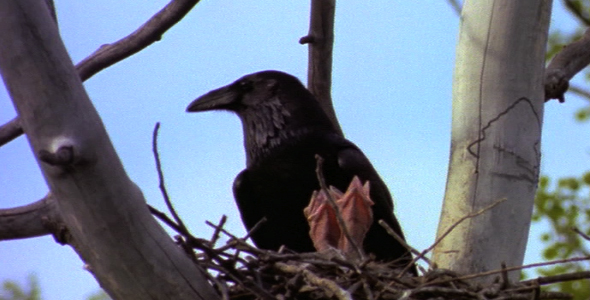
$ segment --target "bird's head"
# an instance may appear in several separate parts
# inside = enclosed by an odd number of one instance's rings
[[[297,78],[285,73],[277,71],[262,71],[244,76],[228,85],[211,91],[193,101],[187,108],[187,112],[195,112],[215,110],[226,110],[235,112],[239,115],[247,110],[256,109],[260,106],[264,106],[268,102],[272,102],[281,92],[285,97],[280,97],[280,101],[285,104],[292,93],[298,94],[296,98],[313,98]],[[301,99],[302,102],[308,99]]]
[[[277,71],[263,71],[245,76],[228,85],[209,92],[193,101],[187,108],[187,112],[195,112],[217,110],[223,110],[235,112],[240,118],[243,125],[246,151],[249,161],[261,156],[266,152],[273,148],[313,130],[334,130],[333,126],[313,96],[302,84],[298,79],[291,75]]]

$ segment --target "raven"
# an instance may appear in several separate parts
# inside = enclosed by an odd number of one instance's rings
[[[376,220],[383,220],[403,239],[403,234],[399,224],[393,213],[393,202],[388,189],[370,162],[357,146],[339,134],[314,97],[297,78],[279,71],[263,71],[245,76],[226,86],[209,92],[193,101],[187,108],[187,112],[195,112],[215,110],[224,110],[236,113],[242,121],[247,167],[235,179],[233,187],[234,196],[244,224],[249,231],[263,218],[267,220],[251,234],[252,239],[259,248],[276,250],[283,245],[296,252],[310,252],[315,250],[309,235],[310,229],[302,210],[309,204],[312,193],[320,188],[315,171],[317,154],[324,159],[323,168],[326,184],[344,191],[356,174],[363,182],[370,181],[370,197],[374,203],[373,210],[374,221],[366,235],[363,247],[366,252],[374,254],[378,261],[394,261],[405,266],[413,259],[407,249],[383,229]]]

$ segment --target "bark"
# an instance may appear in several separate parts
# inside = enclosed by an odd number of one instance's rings
[[[551,0],[514,1],[508,0],[482,1],[466,1],[461,16],[462,20],[455,69],[453,92],[453,113],[450,164],[445,197],[438,232],[439,236],[461,218],[502,199],[506,200],[478,216],[461,223],[435,247],[434,261],[441,267],[464,273],[476,273],[500,268],[504,261],[508,267],[522,265],[529,231],[534,198],[539,174],[541,130],[544,98],[543,80],[544,76],[544,59],[551,5]],[[513,281],[518,278],[518,272],[512,272],[510,276]]]
[[[202,270],[190,260],[151,216],[141,192],[127,176],[96,111],[92,105],[59,36],[57,28],[44,1],[40,0],[0,0],[0,71],[19,115],[21,123],[51,192],[54,196],[67,229],[64,241],[73,246],[103,288],[115,299],[217,299],[217,295],[208,283]]]
[[[322,108],[334,125],[338,132],[342,135],[343,133],[336,116],[332,101],[331,93],[332,60],[333,54],[334,30],[335,0],[311,0],[310,27],[308,35],[300,39],[300,44],[308,44],[309,49],[308,62],[308,88],[312,94],[316,97]]]

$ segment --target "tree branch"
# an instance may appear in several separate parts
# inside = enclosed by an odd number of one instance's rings
[[[459,16],[461,15],[462,5],[459,1],[455,0],[447,0],[447,1],[452,8],[455,13]]]
[[[590,101],[590,91],[588,91],[579,86],[572,84],[570,84],[568,91],[569,91]]]
[[[112,44],[103,45],[92,54],[87,57],[76,65],[76,69],[82,81],[86,80],[103,70],[144,49],[153,43],[160,40],[164,33],[183,18],[200,0],[173,0],[135,31],[126,37]],[[24,133],[17,118],[13,119],[14,124],[7,124],[0,128],[0,146],[1,146]],[[9,139],[4,139],[3,127],[8,125],[12,126],[12,134]],[[46,2],[52,12],[52,16],[55,16],[55,11],[51,9],[53,6],[51,0]]]
[[[57,202],[51,193],[50,193],[43,198],[31,204],[19,207],[7,209],[0,209],[0,241],[5,240],[18,239],[42,236],[48,234],[53,234],[57,241],[62,241],[62,237],[64,233],[65,226],[57,208]]]
[[[545,88],[545,101],[552,99],[557,99],[561,102],[564,102],[564,95],[569,86],[569,81],[573,77],[590,63],[590,51],[587,50],[590,48],[590,29],[588,29],[581,38],[563,48],[552,60],[545,71],[545,80],[544,84]]]
[[[308,56],[308,88],[318,101],[320,105],[331,121],[339,133],[343,134],[339,124],[333,107],[331,95],[332,57],[334,37],[334,26],[335,0],[311,0],[310,27],[308,35],[300,39],[300,44],[308,44],[309,53]]]
[[[161,40],[163,34],[185,16],[200,0],[172,0],[170,3],[157,13],[138,29],[126,37],[112,44],[107,44],[102,46],[89,56],[76,65],[80,77],[83,81],[91,77],[100,71],[136,53],[157,41]]]
[[[23,130],[20,124],[18,117],[15,117],[15,118],[0,127],[0,146],[1,146],[13,140],[23,134]]]
[[[576,1],[568,0],[564,0],[564,4],[567,9],[571,12],[586,26],[590,26],[590,18],[587,13],[585,13],[583,8],[580,6],[576,4]]]
[[[129,179],[101,121],[86,92],[61,39],[57,28],[43,0],[0,0],[0,71],[27,135],[33,152],[37,157],[47,183],[58,202],[60,214],[68,230],[67,243],[73,246],[103,288],[115,299],[218,299],[217,294],[207,280],[202,270],[171,240],[169,235],[150,214],[141,190]]]

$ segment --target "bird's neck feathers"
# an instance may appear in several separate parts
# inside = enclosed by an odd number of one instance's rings
[[[291,144],[303,139],[313,133],[322,131],[329,132],[335,132],[335,129],[315,99],[297,99],[293,102],[280,99],[278,94],[274,97],[257,105],[254,109],[249,109],[240,114],[244,132],[244,140],[246,152],[247,164],[249,166],[265,158],[274,149]],[[297,101],[307,101],[307,103],[295,102]]]

